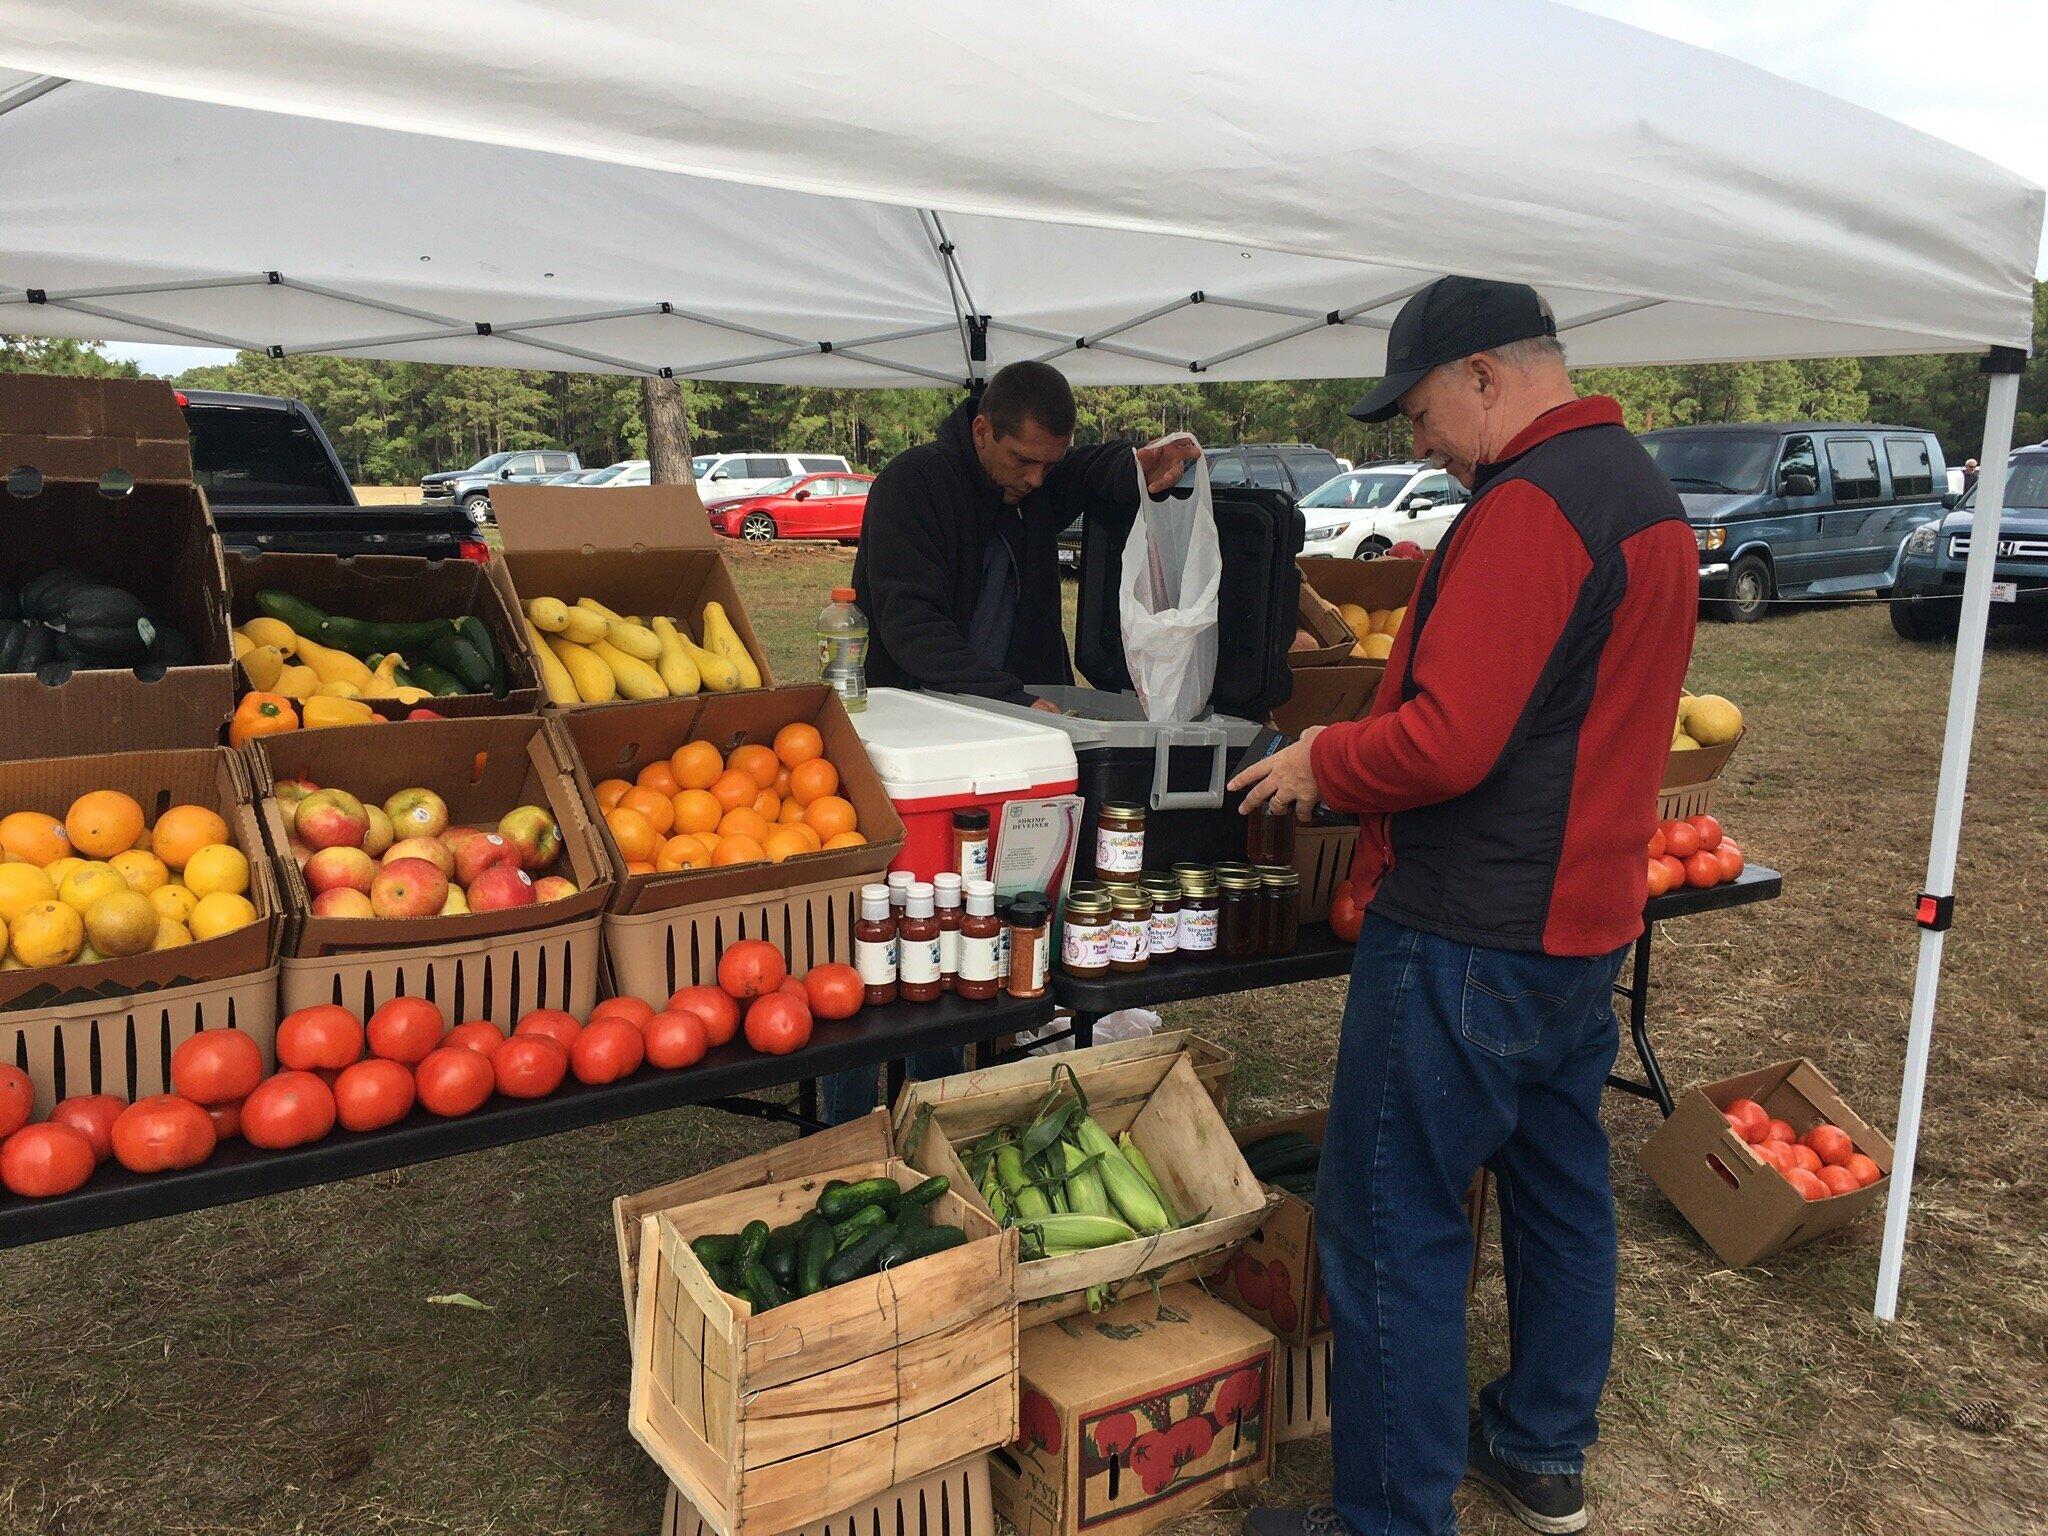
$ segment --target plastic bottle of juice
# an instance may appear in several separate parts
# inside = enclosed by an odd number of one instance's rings
[[[869,640],[868,620],[855,603],[855,590],[846,586],[831,590],[831,603],[821,611],[817,624],[822,681],[836,690],[848,712],[861,712],[867,707],[867,693],[864,666]]]

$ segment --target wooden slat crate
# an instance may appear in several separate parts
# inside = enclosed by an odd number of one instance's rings
[[[617,994],[638,997],[658,1007],[679,987],[715,983],[717,960],[727,946],[742,939],[766,939],[782,950],[794,975],[827,962],[851,963],[858,888],[873,877],[859,876],[810,884],[771,894],[743,896],[693,906],[630,914],[608,914],[604,921],[604,942]]]
[[[989,1481],[988,1456],[982,1452],[886,1490],[881,1495],[792,1532],[787,1536],[996,1536],[996,1521]],[[715,1530],[681,1491],[671,1484],[665,1503],[661,1536],[715,1536]]]
[[[599,914],[588,917],[546,928],[516,932],[469,942],[283,959],[280,966],[279,1007],[284,1014],[318,1004],[337,1003],[366,1018],[386,1001],[399,996],[423,997],[436,1003],[451,1023],[484,1018],[509,1029],[535,1008],[559,1008],[585,1018],[598,999],[601,939]]]

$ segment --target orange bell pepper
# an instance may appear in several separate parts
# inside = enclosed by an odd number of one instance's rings
[[[281,694],[252,691],[243,697],[231,721],[229,736],[231,746],[238,748],[255,739],[298,729],[300,724],[299,715],[291,700]]]

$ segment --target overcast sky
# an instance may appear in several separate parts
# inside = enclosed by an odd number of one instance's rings
[[[2039,84],[2048,49],[2048,3],[2036,0],[1729,0],[1571,0],[1577,7],[1728,55],[1889,116],[2012,168],[2037,185],[2048,186],[2048,95]],[[228,361],[233,354],[198,348],[113,344],[112,354],[133,358],[151,371],[173,373],[198,364]],[[1426,70],[1438,87],[1456,93],[1455,61],[1445,60],[1450,84]],[[2036,271],[2048,276],[2048,251]]]

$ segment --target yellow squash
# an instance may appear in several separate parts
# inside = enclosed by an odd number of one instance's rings
[[[582,701],[567,668],[546,641],[546,636],[529,616],[526,623],[542,685],[550,700],[559,705],[572,705]]]
[[[725,656],[736,667],[740,686],[744,688],[758,688],[763,685],[760,671],[718,602],[707,602],[701,614],[706,646]]]
[[[658,615],[651,620],[651,629],[661,644],[661,653],[656,668],[672,695],[683,696],[696,694],[701,686],[701,673],[685,649],[672,619]]]

